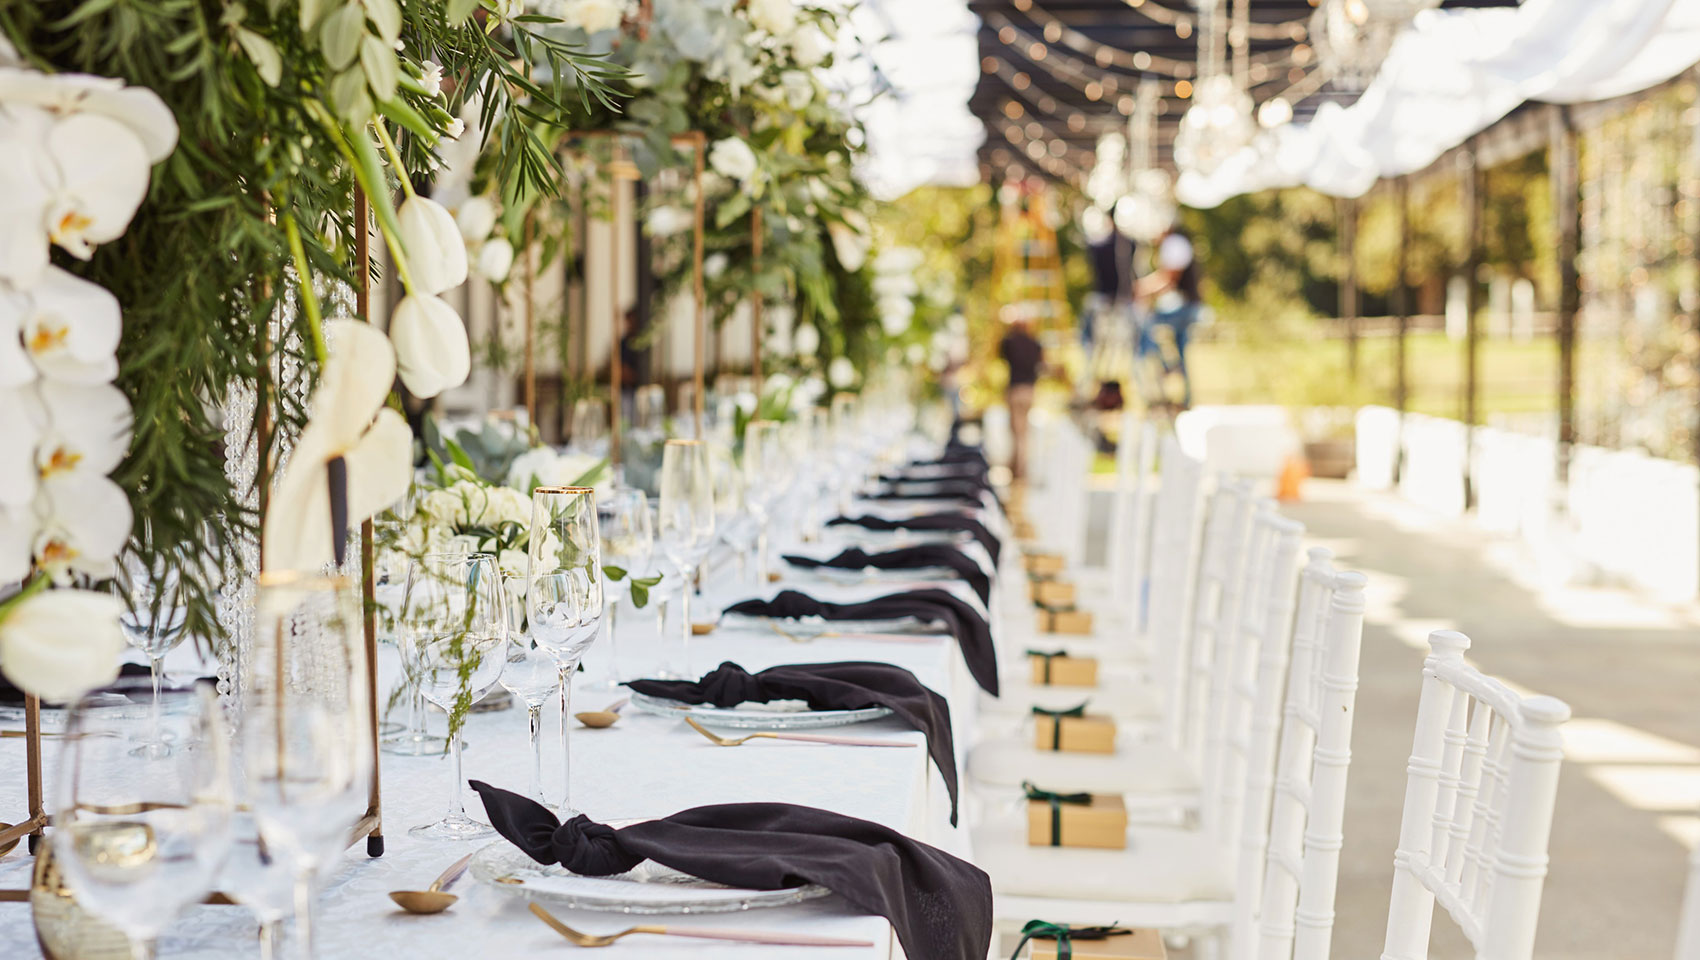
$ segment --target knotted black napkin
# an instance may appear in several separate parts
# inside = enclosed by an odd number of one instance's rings
[[[750,599],[726,607],[727,613],[793,619],[813,616],[829,620],[881,620],[911,617],[922,620],[943,622],[957,642],[970,673],[983,689],[995,696],[999,690],[995,651],[987,622],[970,603],[943,589],[925,588],[885,596],[857,603],[833,603],[821,601],[794,590],[783,590],[771,600]]]
[[[827,567],[850,570],[859,570],[870,567],[889,570],[946,567],[952,570],[973,589],[984,604],[990,605],[990,578],[975,560],[954,547],[942,544],[925,544],[869,554],[857,547],[847,548],[829,560],[821,560],[801,555],[785,555],[783,559],[794,566],[809,569]]]
[[[978,506],[983,504],[982,495],[983,488],[971,481],[950,480],[942,481],[916,481],[904,480],[873,493],[864,495],[863,499],[880,500],[951,500]]]
[[[735,803],[696,807],[664,818],[616,829],[579,815],[563,824],[545,808],[529,798],[473,780],[495,830],[539,863],[558,863],[580,876],[606,876],[628,871],[647,859],[705,880],[750,889],[786,889],[814,882],[839,894],[857,908],[888,919],[907,956],[932,960],[983,960],[989,952],[993,899],[987,874],[972,865],[879,824],[823,810],[785,803]]]
[[[969,533],[984,547],[996,566],[999,562],[1001,544],[985,525],[972,517],[954,513],[939,513],[896,519],[889,519],[871,516],[851,517],[841,516],[828,521],[828,526],[853,525],[877,531],[909,530],[960,531]]]
[[[920,682],[910,671],[892,664],[857,661],[780,665],[752,674],[729,660],[697,681],[637,680],[624,684],[639,693],[690,703],[732,707],[744,702],[767,702],[775,700],[803,700],[816,710],[851,710],[874,706],[887,707],[908,726],[925,734],[930,756],[944,778],[951,801],[951,824],[957,823],[958,782],[948,704],[944,698]]]

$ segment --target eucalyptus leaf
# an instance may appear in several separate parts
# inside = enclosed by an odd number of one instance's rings
[[[282,65],[280,56],[274,45],[267,39],[254,31],[244,27],[236,27],[235,34],[237,41],[254,65],[262,79],[269,85],[275,87],[280,82]]]
[[[353,63],[359,51],[360,42],[365,33],[365,10],[357,3],[349,2],[325,19],[319,30],[320,39],[326,60],[333,70],[343,70]]]
[[[378,101],[385,102],[394,99],[398,80],[399,66],[394,49],[377,36],[366,34],[360,41],[359,55],[362,69],[370,83],[372,92]]]

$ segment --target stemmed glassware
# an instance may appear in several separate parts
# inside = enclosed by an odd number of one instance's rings
[[[601,548],[594,488],[587,487],[537,487],[533,492],[529,553],[527,608],[531,636],[556,659],[560,680],[560,734],[563,763],[563,795],[560,808],[563,817],[577,813],[571,802],[571,763],[568,725],[571,714],[571,690],[573,673],[597,634],[604,607],[601,566]]]
[[[694,573],[712,545],[715,531],[714,486],[706,446],[701,440],[669,439],[663,451],[656,529],[657,539],[664,553],[680,573],[680,610],[681,638],[676,660],[665,665],[664,677],[690,678],[689,639],[692,633],[690,610],[691,583]]]
[[[660,384],[645,384],[637,388],[634,393],[634,422],[633,433],[650,442],[663,437],[666,432],[665,388]]]
[[[134,553],[127,550],[118,563],[112,587],[128,608],[120,616],[120,626],[128,641],[148,658],[154,691],[160,690],[163,679],[162,663],[165,656],[183,640],[186,617],[179,577],[176,571],[148,563]],[[147,739],[137,749],[159,756],[169,753],[171,748],[164,736],[156,717]],[[156,695],[152,702],[157,706],[163,701]]]
[[[449,738],[453,764],[453,800],[448,814],[440,821],[411,828],[410,836],[439,840],[467,840],[492,836],[495,830],[465,814],[461,756],[461,736],[454,715],[465,712],[496,685],[507,663],[508,604],[496,557],[486,553],[443,553],[426,555],[412,565],[401,609],[400,634],[402,653],[424,696],[450,714]]]
[[[370,743],[372,719],[358,597],[346,578],[278,571],[261,573],[258,584],[253,667],[240,721],[242,794],[252,809],[267,856],[282,860],[295,878],[296,955],[306,958],[313,956],[313,904],[321,870],[344,850],[351,832],[369,808],[375,759]]]
[[[575,401],[571,419],[571,446],[583,453],[601,455],[607,451],[609,432],[609,417],[607,404],[601,398],[587,397]]]
[[[510,644],[507,665],[500,678],[500,684],[527,707],[529,740],[532,756],[530,797],[540,803],[549,806],[541,786],[541,746],[540,742],[541,708],[561,685],[559,668],[553,655],[529,636],[516,636]]]
[[[768,546],[772,515],[784,490],[784,458],[780,440],[780,422],[757,419],[746,425],[742,465],[745,478],[745,497],[748,508],[755,521],[758,586],[765,586],[768,581]]]
[[[598,502],[598,511],[603,569],[614,567],[626,572],[625,579],[618,581],[604,579],[607,632],[607,660],[609,664],[609,685],[613,687],[621,681],[616,639],[616,613],[620,600],[629,595],[631,579],[647,577],[654,545],[654,531],[648,499],[642,490],[621,486],[605,499]]]
[[[710,445],[714,482],[714,500],[716,511],[716,529],[720,538],[732,551],[736,559],[739,583],[748,578],[748,553],[757,536],[757,522],[748,500],[747,477],[729,448],[718,445]]]
[[[256,818],[250,813],[239,812],[235,818],[230,852],[220,876],[218,889],[252,912],[259,922],[260,960],[279,960],[283,925],[293,908],[295,880],[288,861],[270,851],[261,833]]]
[[[230,844],[230,823],[234,808],[229,747],[211,686],[170,686],[122,679],[117,685],[82,697],[70,710],[61,753],[52,846],[67,884],[83,907],[116,926],[130,938],[135,960],[151,959],[158,936],[182,910],[203,898],[212,888]],[[177,748],[161,754],[130,749],[129,733],[145,712],[151,712],[160,730],[170,734]]]

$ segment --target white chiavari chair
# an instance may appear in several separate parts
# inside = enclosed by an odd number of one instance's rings
[[[999,920],[1038,917],[1075,924],[1120,923],[1204,936],[1205,956],[1213,956],[1226,934],[1233,960],[1282,956],[1260,948],[1255,924],[1292,928],[1296,908],[1302,929],[1323,934],[1322,920],[1331,923],[1362,634],[1365,580],[1359,573],[1330,573],[1325,556],[1313,555],[1299,591],[1299,616],[1293,620],[1292,581],[1297,565],[1297,534],[1283,529],[1272,552],[1286,557],[1287,600],[1270,591],[1260,621],[1261,638],[1251,637],[1260,685],[1287,690],[1289,717],[1299,714],[1311,734],[1283,739],[1273,779],[1254,770],[1271,750],[1268,723],[1252,723],[1250,731],[1263,730],[1264,746],[1253,732],[1245,741],[1243,824],[1253,824],[1259,810],[1269,810],[1273,784],[1281,784],[1275,840],[1266,847],[1204,828],[1188,829],[1137,824],[1130,828],[1127,850],[1113,851],[1027,846],[988,827],[974,832],[976,860],[991,874]],[[1281,677],[1289,628],[1293,638],[1292,671]],[[1291,887],[1264,883],[1265,874],[1276,876],[1278,858]],[[1235,841],[1245,862],[1235,869]]]
[[[1383,960],[1426,960],[1435,904],[1442,906],[1474,947],[1477,960],[1531,960],[1547,864],[1547,851],[1563,749],[1560,727],[1571,715],[1567,704],[1547,696],[1522,697],[1464,662],[1470,639],[1455,631],[1434,631],[1429,638],[1431,652],[1425,661],[1398,845]]]
[[[1700,960],[1700,845],[1691,853],[1689,874],[1684,901],[1679,920],[1676,955],[1676,960]]]

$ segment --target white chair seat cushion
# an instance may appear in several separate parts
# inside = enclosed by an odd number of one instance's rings
[[[976,863],[989,874],[994,892],[1001,895],[1137,903],[1180,903],[1232,900],[1233,891],[1232,873],[1228,858],[1208,835],[1199,831],[1168,827],[1134,826],[1129,829],[1127,850],[1028,846],[1025,825],[999,822],[974,829],[972,840]]]
[[[1035,705],[1052,710],[1068,709],[1087,701],[1093,711],[1107,713],[1119,719],[1147,721],[1162,717],[1162,690],[1132,672],[1113,671],[1113,665],[1100,664],[1099,686],[1093,687],[1045,686],[1031,684],[1030,666],[1024,662],[1004,670],[998,698],[982,693],[980,709],[983,714],[1004,715],[1028,714]]]
[[[1116,754],[1073,753],[1035,749],[1029,733],[1025,738],[1009,737],[989,739],[975,746],[969,753],[968,770],[971,779],[993,786],[1017,786],[1028,780],[1047,790],[1063,792],[1081,791],[1142,796],[1196,793],[1200,788],[1198,778],[1183,755],[1164,743],[1142,742],[1119,743]]]

